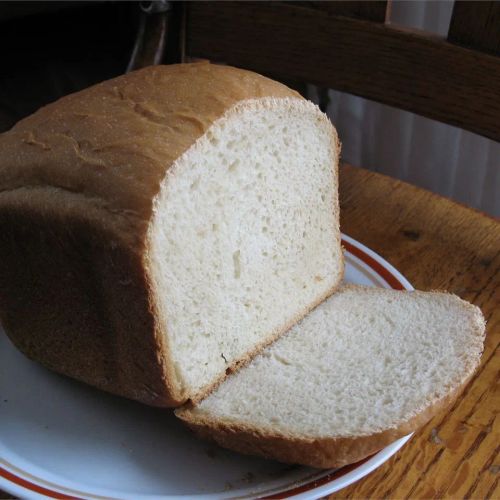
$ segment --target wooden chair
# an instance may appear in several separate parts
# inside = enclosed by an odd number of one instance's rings
[[[168,59],[182,61],[191,57],[208,59],[250,69],[288,81],[302,81],[355,94],[458,126],[498,141],[500,134],[500,2],[455,2],[447,39],[389,24],[390,3],[385,1],[353,2],[186,2],[170,10],[170,27],[180,33],[179,41],[170,52]],[[490,217],[444,198],[394,179],[347,165],[342,165],[340,190],[342,230],[382,255],[406,275],[417,289],[446,289],[480,306],[488,321],[488,334],[481,368],[451,411],[437,416],[391,460],[367,478],[339,493],[340,497],[393,497],[498,497],[498,456],[499,430],[494,425],[498,407],[494,389],[499,366],[494,354],[500,340],[500,223]]]

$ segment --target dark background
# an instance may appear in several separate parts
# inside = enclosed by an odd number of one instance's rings
[[[125,72],[135,42],[140,14],[139,2],[13,2],[0,2],[0,132],[8,130],[20,119],[32,113],[40,107],[65,95]]]

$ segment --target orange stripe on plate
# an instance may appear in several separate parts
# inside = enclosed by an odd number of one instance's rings
[[[347,250],[361,260],[381,276],[393,289],[400,290],[404,290],[405,288],[401,282],[387,269],[381,264],[369,255],[362,250],[357,247],[346,241],[342,240],[342,244],[345,248]]]
[[[22,487],[40,494],[45,495],[51,498],[57,499],[78,500],[82,500],[82,499],[57,492],[43,487],[19,477],[12,473],[1,467],[0,468],[0,475],[6,479]]]

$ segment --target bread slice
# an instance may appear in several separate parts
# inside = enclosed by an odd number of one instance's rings
[[[453,295],[444,293],[404,292],[381,289],[346,286],[320,305],[284,336],[260,354],[247,366],[229,378],[213,393],[195,407],[182,407],[175,413],[199,435],[234,450],[286,462],[303,464],[323,468],[336,467],[357,461],[375,452],[396,439],[413,431],[451,403],[465,386],[479,364],[484,340],[484,319],[479,309]]]
[[[152,67],[111,80],[62,99],[36,112],[0,137],[0,318],[9,336],[24,353],[52,369],[108,391],[154,405],[175,407],[189,399],[198,400],[229,372],[280,335],[332,292],[342,278],[343,268],[340,241],[337,190],[338,137],[331,123],[319,109],[285,86],[251,72],[207,63]]]

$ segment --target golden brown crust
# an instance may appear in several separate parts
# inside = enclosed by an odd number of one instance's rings
[[[251,72],[224,66],[199,63],[149,67],[99,84],[58,100],[17,123],[10,131],[0,136],[2,155],[0,163],[0,192],[28,186],[34,187],[53,186],[82,195],[109,210],[146,220],[150,218],[152,201],[166,172],[177,158],[205,133],[212,123],[238,102],[248,99],[267,97],[301,97],[296,93],[281,84]]]
[[[54,187],[4,193],[0,198],[0,225],[2,232],[0,247],[0,315],[6,332],[17,347],[29,357],[54,370],[105,390],[154,405],[171,404],[154,337],[146,334],[154,329],[153,319],[149,312],[140,256],[129,249],[134,238],[123,241],[107,228],[99,226],[98,221],[103,217],[102,213],[71,193],[58,192]]]
[[[471,378],[472,373],[461,385],[453,390],[446,396],[426,408],[410,420],[402,423],[396,428],[369,435],[342,437],[305,438],[257,428],[228,421],[215,421],[203,415],[192,411],[189,406],[177,409],[175,413],[183,422],[201,438],[214,442],[223,447],[245,454],[255,455],[288,463],[300,464],[320,468],[330,468],[339,467],[356,462],[380,450],[397,439],[417,430],[438,413],[450,407],[461,393]]]
[[[145,262],[147,229],[152,213],[153,201],[169,168],[214,122],[239,101],[264,97],[301,97],[283,85],[251,72],[206,63],[151,67],[100,84],[50,104],[17,124],[12,130],[0,136],[0,231],[0,318],[10,338],[27,355],[54,370],[108,391],[153,405],[176,406],[189,397],[181,392],[170,363],[165,338],[154,312],[154,304]]]

